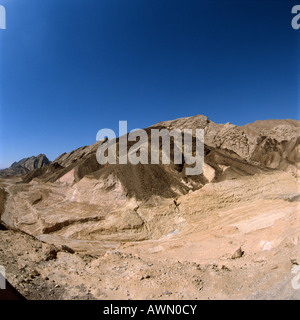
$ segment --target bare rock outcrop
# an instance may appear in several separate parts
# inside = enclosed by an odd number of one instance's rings
[[[211,121],[206,116],[198,115],[190,118],[182,118],[171,121],[161,122],[153,127],[161,126],[169,129],[178,128],[180,129],[189,128],[193,129],[200,128],[205,130],[205,143],[208,147],[215,148],[224,155],[245,161],[250,164],[259,166],[263,168],[278,169],[288,169],[292,170],[299,169],[300,151],[300,121],[288,119],[286,120],[272,120],[258,121],[242,126],[237,126],[229,123],[223,124],[217,124]]]

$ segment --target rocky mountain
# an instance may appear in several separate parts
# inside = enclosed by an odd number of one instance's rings
[[[204,116],[199,115],[188,118],[184,118],[159,123],[146,129],[150,141],[150,129],[194,129],[199,128],[204,129],[205,147],[204,172],[199,176],[186,176],[184,168],[188,165],[176,165],[171,161],[171,165],[108,165],[100,166],[96,159],[96,152],[101,142],[96,143],[90,146],[85,146],[71,152],[62,154],[47,167],[31,172],[24,178],[24,182],[29,182],[33,179],[37,181],[50,182],[60,181],[70,184],[78,183],[85,177],[90,180],[105,178],[110,175],[116,178],[129,195],[138,199],[144,200],[154,195],[162,196],[167,198],[186,193],[190,190],[195,190],[210,182],[216,182],[227,179],[232,179],[246,175],[252,175],[256,173],[269,172],[278,169],[296,173],[299,167],[300,122],[295,120],[274,120],[260,121],[240,127],[229,123],[225,124],[216,124]],[[128,149],[132,146],[129,142]]]
[[[0,170],[0,177],[4,177],[16,175],[23,175],[35,169],[44,167],[46,165],[50,164],[50,162],[48,158],[47,158],[45,154],[40,154],[37,156],[33,156],[28,158],[24,158],[17,162],[15,162],[8,168]]]
[[[96,150],[103,142],[98,142],[61,155],[51,163],[31,171],[14,181],[1,179],[3,198],[6,202],[1,217],[2,224],[10,230],[0,232],[0,242],[10,257],[38,269],[37,273],[54,281],[68,297],[76,296],[87,299],[78,288],[83,284],[95,299],[164,298],[163,292],[175,299],[214,298],[300,298],[299,294],[291,286],[291,267],[299,263],[300,223],[299,200],[300,120],[274,120],[258,121],[242,126],[214,123],[203,115],[193,117],[161,122],[146,129],[148,133],[155,128],[164,129],[204,129],[204,169],[202,175],[188,177],[185,172],[188,163],[163,165],[99,164],[96,159]],[[9,237],[14,237],[12,229],[22,231],[22,235],[15,236],[20,246],[33,247],[35,253],[23,255],[15,247],[16,254],[6,246]],[[44,257],[45,250],[57,252],[49,261]],[[11,276],[12,283],[18,286],[19,282]],[[40,280],[36,280],[37,288],[41,285]],[[27,233],[31,241],[25,239]],[[99,278],[103,280],[98,287]],[[120,141],[116,139],[117,147]]]
[[[231,124],[216,124],[203,115],[162,122],[145,129],[151,138],[150,130],[154,128],[179,129],[204,129],[205,145],[204,171],[200,176],[187,176],[184,169],[188,164],[176,165],[171,161],[170,165],[157,164],[135,165],[108,164],[100,165],[96,158],[96,151],[102,141],[61,155],[50,164],[43,167],[44,156],[26,159],[12,165],[11,169],[20,168],[27,170],[39,164],[40,166],[23,177],[23,192],[16,192],[11,205],[11,211],[1,218],[7,225],[36,236],[51,233],[94,240],[106,238],[107,229],[117,230],[113,238],[127,240],[135,238],[144,239],[149,238],[144,221],[135,209],[149,203],[159,203],[177,198],[200,189],[206,185],[263,174],[271,174],[278,170],[291,173],[294,177],[299,169],[300,122],[293,120],[275,120],[261,121],[239,127]],[[127,223],[121,223],[119,217],[121,211]],[[121,226],[126,229],[119,234]],[[119,138],[115,143],[119,145]]]

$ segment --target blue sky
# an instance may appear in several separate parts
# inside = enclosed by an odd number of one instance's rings
[[[293,1],[246,0],[242,1],[143,0],[0,0],[7,13],[7,29],[0,32],[0,167],[6,167],[16,160],[44,152],[52,161],[63,152],[94,143],[97,131],[103,128],[118,129],[118,120],[128,120],[128,129],[147,126],[161,121],[201,114],[208,116],[213,122],[242,125],[256,120],[273,119],[299,118],[299,48],[300,30],[293,30],[291,25]]]

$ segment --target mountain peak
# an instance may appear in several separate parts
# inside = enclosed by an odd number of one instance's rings
[[[10,167],[6,169],[0,170],[0,176],[4,177],[14,175],[22,175],[27,173],[35,169],[44,167],[46,165],[51,163],[49,159],[47,158],[45,154],[39,154],[39,155],[26,158],[24,158],[18,161],[13,163]]]

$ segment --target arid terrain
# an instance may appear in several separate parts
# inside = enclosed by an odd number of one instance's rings
[[[43,154],[41,154],[37,156],[33,156],[29,158],[25,158],[17,162],[14,162],[9,168],[3,169],[0,170],[0,177],[3,178],[13,176],[18,176],[23,175],[34,169],[41,168],[51,163],[50,162],[49,159]]]
[[[153,165],[100,165],[96,159],[96,151],[101,142],[63,154],[49,164],[37,167],[21,176],[13,175],[0,179],[0,213],[1,217],[0,240],[0,264],[5,267],[8,280],[26,299],[300,299],[300,281],[295,281],[295,267],[300,266],[300,190],[299,186],[300,136],[300,120],[273,120],[259,121],[243,126],[214,123],[203,115],[158,123],[147,129],[204,129],[205,146],[204,171],[200,176],[185,176],[187,164]]]

